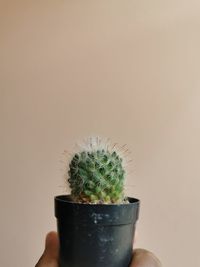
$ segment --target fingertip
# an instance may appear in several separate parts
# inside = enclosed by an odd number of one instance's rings
[[[133,253],[133,258],[130,267],[160,267],[162,266],[161,263],[157,257],[151,252],[144,249],[135,249]]]
[[[51,232],[47,233],[46,237],[45,246],[46,248],[51,242],[55,242],[56,239],[57,241],[57,232],[53,231],[49,231]]]

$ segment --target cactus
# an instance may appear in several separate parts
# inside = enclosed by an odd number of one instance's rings
[[[123,158],[114,150],[109,150],[107,146],[103,147],[97,145],[93,146],[90,143],[90,149],[86,149],[74,154],[71,161],[69,165],[69,172],[68,170],[69,177],[68,181],[71,189],[71,196],[73,201],[85,203],[122,203],[126,201],[124,194],[124,186],[125,170],[123,166]]]

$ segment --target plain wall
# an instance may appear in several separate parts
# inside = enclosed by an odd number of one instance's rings
[[[152,0],[129,1],[107,0],[96,1],[92,0],[64,0],[16,1],[0,0],[0,153],[1,158],[0,177],[1,181],[0,194],[1,225],[0,230],[0,266],[11,267],[34,266],[43,250],[45,233],[56,228],[53,207],[53,196],[66,192],[63,176],[67,168],[67,162],[60,162],[63,158],[62,153],[64,149],[71,149],[76,141],[91,135],[99,135],[110,138],[120,144],[127,144],[133,155],[133,172],[128,178],[127,194],[140,198],[142,202],[136,246],[151,250],[158,255],[164,266],[177,267],[200,266],[199,250],[200,238],[200,196],[199,191],[200,183],[200,0],[168,0],[164,1]]]

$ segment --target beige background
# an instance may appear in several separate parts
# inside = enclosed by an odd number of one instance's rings
[[[109,137],[121,144],[127,143],[135,159],[136,169],[128,181],[128,194],[141,198],[142,202],[136,247],[143,247],[155,252],[163,262],[163,266],[177,267],[200,266],[199,251],[200,237],[199,228],[200,222],[199,195],[200,181],[200,5],[199,0],[168,0],[164,1],[152,0],[129,1],[107,0],[64,0],[16,1],[0,0],[0,7],[0,125],[1,181],[0,204],[1,208],[0,247],[0,266],[10,267],[33,266],[42,252],[45,232],[56,228],[53,210],[53,196],[64,192],[63,174],[65,166],[60,160],[64,149],[71,149],[74,142],[88,135],[97,134]]]

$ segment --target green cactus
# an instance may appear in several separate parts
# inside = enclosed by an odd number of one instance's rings
[[[125,171],[123,165],[123,160],[116,151],[110,151],[107,149],[103,149],[97,148],[95,149],[82,151],[74,155],[69,165],[69,172],[68,170],[69,177],[68,181],[70,185],[71,191],[71,198],[75,201],[86,203],[121,203],[125,201],[124,192],[124,183]]]

